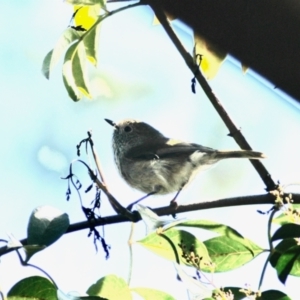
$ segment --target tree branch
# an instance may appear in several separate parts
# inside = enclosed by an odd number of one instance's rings
[[[275,196],[271,194],[263,194],[261,195],[254,195],[239,197],[228,198],[224,199],[211,201],[207,202],[202,202],[186,205],[180,205],[176,208],[170,206],[155,208],[154,207],[153,211],[160,216],[171,215],[200,210],[216,208],[235,206],[250,205],[262,205],[266,204],[275,205]],[[91,225],[100,226],[120,223],[127,222],[132,222],[126,216],[122,215],[115,215],[111,216],[108,216],[94,221]],[[92,222],[84,221],[70,225],[66,233],[70,233],[81,230],[89,229]],[[0,248],[0,256],[6,254],[15,250],[16,249],[7,248],[6,246]],[[294,204],[300,204],[300,194],[293,194],[292,196]],[[136,212],[132,212],[135,217],[134,221],[137,222],[141,219],[140,215]],[[27,245],[27,238],[20,241],[23,245]],[[282,199],[289,195],[285,194]]]
[[[238,129],[225,110],[220,101],[215,95],[206,80],[203,76],[197,65],[194,61],[192,56],[188,53],[176,35],[171,26],[165,14],[160,5],[159,0],[147,0],[148,4],[153,10],[157,18],[160,22],[169,37],[181,55],[201,86],[203,90],[209,99],[223,121],[227,127],[229,131],[229,135],[234,138],[237,143],[241,149],[252,150],[252,149],[239,129]],[[266,186],[267,191],[275,190],[277,186],[271,177],[271,176],[265,167],[260,160],[250,160],[250,161],[263,181]]]

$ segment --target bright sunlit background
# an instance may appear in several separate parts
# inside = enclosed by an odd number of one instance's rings
[[[3,3],[0,12],[0,29],[1,43],[0,54],[1,108],[0,112],[1,132],[0,162],[1,168],[1,217],[0,238],[7,239],[7,232],[11,232],[19,239],[26,238],[27,222],[33,209],[41,205],[51,205],[69,214],[72,223],[84,220],[75,191],[67,203],[65,196],[68,183],[60,178],[68,174],[69,163],[76,158],[76,144],[85,137],[88,130],[92,129],[93,137],[109,187],[114,196],[125,206],[144,195],[130,188],[120,177],[114,164],[111,146],[112,129],[103,119],[108,118],[116,121],[126,118],[134,118],[146,121],[168,136],[190,141],[218,149],[239,149],[233,139],[227,136],[228,131],[199,86],[193,95],[190,87],[192,75],[160,25],[153,26],[153,13],[149,7],[140,7],[117,14],[105,20],[101,30],[99,66],[94,70],[93,85],[94,99],[74,103],[68,96],[63,85],[61,71],[61,61],[48,81],[41,75],[41,67],[44,56],[52,49],[63,30],[68,26],[72,13],[72,7],[62,1],[14,1]],[[286,184],[299,182],[300,145],[298,137],[300,111],[297,103],[251,70],[243,74],[239,62],[228,56],[215,79],[209,82],[226,110],[243,133],[254,150],[263,152],[269,157],[263,162],[274,180]],[[127,243],[130,230],[130,223],[105,226],[105,240],[111,247],[110,257],[107,261],[100,245],[97,254],[91,239],[87,238],[88,230],[66,235],[47,249],[34,256],[31,261],[48,272],[64,292],[79,291],[83,296],[89,286],[105,275],[115,274],[127,280],[129,269],[129,253]],[[180,196],[178,202],[182,204],[221,199],[229,197],[264,193],[264,185],[248,160],[228,160],[220,163],[214,168],[198,177]],[[164,290],[178,299],[187,299],[185,288],[177,279],[172,263],[154,255],[135,244],[131,287],[149,287]],[[257,209],[267,211],[271,206],[250,206],[199,211],[185,216],[192,218],[207,219],[229,225],[262,247],[267,247],[267,215],[258,214]],[[216,274],[213,279],[216,286],[241,286],[250,285],[253,289],[257,288],[262,267],[268,254],[263,254],[244,267],[225,274]],[[42,275],[35,270],[20,266],[15,252],[1,257],[0,272],[0,287],[5,293],[19,280],[30,275]],[[278,281],[275,270],[269,267],[262,289],[280,289],[297,300],[297,278],[289,277],[285,287]],[[193,42],[191,30],[175,20],[172,25],[188,50],[192,52]],[[157,207],[167,205],[174,195],[151,197],[145,201],[146,206]],[[74,170],[85,187],[90,184],[86,169],[79,165]],[[136,225],[134,236],[137,241],[145,235],[145,226],[141,222]],[[103,195],[101,212],[103,217],[114,214]],[[83,195],[87,206],[93,198],[93,194]],[[204,239],[213,236],[201,231],[199,238]],[[115,9],[118,5],[110,5],[109,9]],[[294,186],[291,192],[300,192]]]

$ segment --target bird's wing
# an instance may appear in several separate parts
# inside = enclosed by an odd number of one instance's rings
[[[189,155],[196,151],[204,152],[209,153],[215,152],[217,150],[211,148],[202,146],[197,144],[181,142],[172,140],[169,139],[170,143],[146,143],[142,145],[133,147],[128,151],[124,154],[127,158],[142,159],[148,160],[152,159],[167,158],[184,155]]]

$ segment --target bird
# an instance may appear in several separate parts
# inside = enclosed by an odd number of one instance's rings
[[[198,173],[206,170],[222,159],[235,158],[260,159],[265,158],[263,153],[251,150],[218,150],[200,145],[166,137],[156,129],[150,125],[144,122],[132,119],[126,119],[116,123],[108,119],[104,120],[114,127],[112,142],[115,163],[123,179],[132,187],[147,194],[134,203],[136,203],[153,194],[162,195],[177,192],[171,203],[175,201],[181,190],[188,184],[189,184]]]

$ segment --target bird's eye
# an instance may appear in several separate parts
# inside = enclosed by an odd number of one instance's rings
[[[132,131],[132,128],[129,126],[125,126],[124,129],[125,133],[126,131],[127,133]]]

